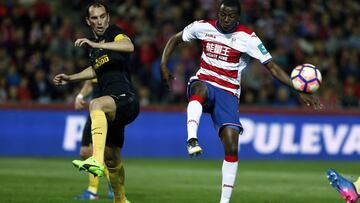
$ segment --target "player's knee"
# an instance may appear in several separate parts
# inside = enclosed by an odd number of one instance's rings
[[[193,95],[197,95],[203,98],[204,99],[206,99],[207,95],[207,86],[200,82],[195,82],[191,87],[192,96]]]
[[[109,150],[108,147],[105,151],[104,156],[104,161],[107,167],[112,168],[114,168],[120,164],[121,164],[121,161],[119,153],[117,153],[117,150]]]
[[[119,158],[111,157],[113,158],[108,157],[107,159],[105,156],[105,161],[104,159],[105,165],[109,168],[115,168],[119,165],[121,164],[121,159]]]
[[[237,157],[238,153],[238,145],[236,144],[232,144],[228,146],[225,148],[225,155],[235,156],[236,155]]]
[[[102,108],[102,101],[101,103],[99,99],[94,99],[90,101],[89,108],[90,111],[97,110],[101,110]]]

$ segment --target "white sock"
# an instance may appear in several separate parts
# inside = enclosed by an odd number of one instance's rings
[[[193,100],[189,102],[187,108],[187,124],[188,140],[192,138],[196,138],[197,140],[197,133],[201,115],[202,115],[202,112],[203,108],[199,101],[195,100]]]
[[[238,164],[238,161],[234,162],[229,162],[225,160],[223,161],[222,170],[222,190],[220,203],[228,203],[231,201],[230,200],[236,177]]]

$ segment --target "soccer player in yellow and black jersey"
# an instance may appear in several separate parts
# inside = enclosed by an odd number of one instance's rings
[[[93,41],[86,38],[80,38],[75,41],[75,46],[80,47],[88,47],[90,50],[90,59],[93,64],[79,73],[68,75],[63,73],[55,76],[53,80],[55,85],[64,85],[70,82],[92,79],[96,77],[103,96],[91,100],[89,107],[90,112],[93,146],[93,156],[85,160],[74,160],[73,164],[78,168],[98,176],[104,176],[105,163],[109,171],[110,180],[114,194],[114,203],[123,203],[128,202],[125,197],[124,176],[124,169],[120,154],[121,149],[124,141],[124,132],[125,126],[135,120],[139,112],[139,103],[132,84],[131,79],[128,62],[130,53],[134,51],[134,46],[132,42],[122,29],[109,24],[110,18],[109,11],[106,5],[101,2],[93,2],[87,7],[86,22],[90,26],[95,38]]]

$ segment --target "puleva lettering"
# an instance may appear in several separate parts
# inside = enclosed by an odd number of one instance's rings
[[[339,154],[344,155],[360,155],[360,124],[337,124],[337,125],[325,123],[305,123],[301,124],[289,123],[273,123],[255,122],[254,120],[247,118],[241,118],[240,120],[244,128],[244,131],[239,140],[239,149],[246,145],[253,147],[255,151],[261,154],[269,154],[276,153],[292,155],[317,155],[323,153],[330,155],[335,155]]]

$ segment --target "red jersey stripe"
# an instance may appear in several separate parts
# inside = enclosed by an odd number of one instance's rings
[[[211,65],[207,63],[202,59],[201,60],[200,66],[205,69],[215,72],[221,75],[235,79],[238,77],[238,70],[228,70],[219,68],[215,66]]]
[[[212,82],[214,82],[220,85],[221,86],[237,90],[238,89],[240,88],[240,85],[237,85],[226,81],[219,78],[214,77],[216,76],[212,76],[201,74],[199,74],[198,77],[201,80]]]

